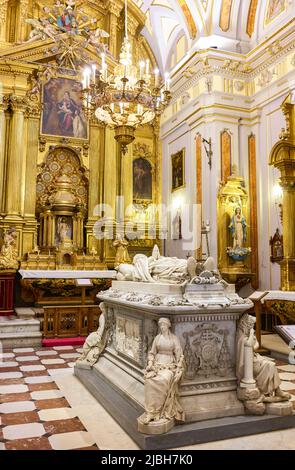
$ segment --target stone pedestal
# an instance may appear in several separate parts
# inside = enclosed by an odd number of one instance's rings
[[[13,315],[14,313],[14,290],[16,271],[12,270],[8,270],[2,271],[0,269],[0,316]]]
[[[237,399],[237,381],[235,373],[235,350],[236,324],[240,317],[251,305],[240,299],[240,303],[232,299],[233,294],[231,290],[221,292],[218,288],[215,293],[211,285],[203,286],[199,304],[197,299],[200,286],[195,285],[195,294],[192,285],[176,285],[118,281],[113,281],[111,289],[98,294],[98,299],[103,300],[107,308],[107,320],[110,327],[108,344],[103,354],[93,368],[92,372],[94,376],[103,377],[129,401],[144,412],[144,372],[147,362],[147,354],[158,331],[158,321],[160,317],[170,318],[173,333],[179,338],[185,356],[186,370],[179,388],[179,399],[184,412],[186,423],[230,416],[244,415],[243,403]]]

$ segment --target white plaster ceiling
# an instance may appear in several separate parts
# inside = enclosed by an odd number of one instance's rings
[[[171,55],[175,49],[180,37],[185,36],[189,51],[192,48],[201,49],[214,46],[221,49],[240,52],[247,52],[289,21],[295,17],[295,0],[131,0],[146,14],[146,23],[142,32],[152,48],[162,72],[169,69],[171,65]],[[253,12],[253,25],[251,35],[247,29],[249,25],[248,18],[251,11]]]

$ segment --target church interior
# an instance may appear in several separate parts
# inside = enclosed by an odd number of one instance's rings
[[[295,0],[0,0],[0,450],[94,450],[179,449],[188,451],[206,449],[295,449]]]

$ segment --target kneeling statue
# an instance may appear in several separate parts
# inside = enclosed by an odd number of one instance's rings
[[[178,399],[178,385],[184,371],[184,355],[179,340],[170,330],[171,324],[169,318],[160,318],[158,323],[160,328],[160,334],[156,336],[153,342],[152,347],[148,355],[148,363],[145,372],[145,413],[138,418],[138,427],[139,431],[147,434],[159,434],[169,431],[174,425],[174,419],[180,421],[184,421],[184,413]]]
[[[254,351],[260,347],[255,335],[254,327],[256,318],[245,313],[240,320],[238,325],[237,336],[237,375],[239,383],[238,397],[244,401],[244,405],[248,412],[252,414],[262,414],[266,411],[265,403],[276,403],[289,401],[291,395],[280,388],[281,381],[274,360],[261,355]],[[291,403],[283,406],[291,408]]]
[[[77,367],[90,369],[94,364],[98,361],[99,357],[105,348],[107,342],[108,330],[106,326],[106,307],[103,302],[99,305],[101,312],[99,319],[99,327],[97,331],[90,333],[85,342],[83,346],[83,351],[80,357],[77,359],[76,364]]]

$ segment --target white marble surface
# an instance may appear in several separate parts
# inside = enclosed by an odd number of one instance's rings
[[[81,448],[85,447],[92,446],[95,442],[92,436],[88,432],[84,431],[73,431],[75,432],[70,432],[57,434],[50,436],[48,439],[51,445],[54,450],[68,450]]]
[[[43,375],[41,376],[37,376],[27,377],[24,379],[26,384],[36,384],[53,382],[53,378],[49,376],[45,375],[43,377]]]
[[[23,377],[23,376],[22,372],[0,372],[0,379],[10,379],[19,378]]]
[[[54,356],[58,354],[57,351],[49,350],[51,351],[36,351],[36,355],[41,356],[39,357],[46,356]]]
[[[46,433],[46,432],[42,424],[38,423],[28,423],[30,424],[11,425],[3,427],[3,435],[4,439],[12,440],[19,439],[38,437],[40,437]]]
[[[72,408],[68,408],[64,407],[65,408],[57,408],[40,410],[38,413],[40,420],[45,421],[50,421],[68,419],[75,418],[73,417],[77,416],[76,412]]]
[[[21,384],[17,384],[13,385],[13,384],[11,385],[5,385],[1,386],[0,384],[0,394],[14,394],[28,392],[29,389],[28,389],[27,385]]]
[[[14,348],[13,351],[15,353],[23,353],[32,352],[32,353],[34,352],[34,348]]]
[[[56,346],[52,348],[57,351],[66,350],[72,350],[74,349],[73,346]]]
[[[20,370],[24,372],[29,372],[45,370],[47,369],[42,365],[26,365],[28,366],[23,365],[25,366],[20,366]]]
[[[56,358],[52,358],[54,359],[42,359],[41,362],[42,364],[47,365],[59,364],[63,364],[65,363],[64,359]]]
[[[23,279],[71,279],[106,278],[115,279],[117,274],[115,270],[102,270],[98,271],[92,270],[18,270]]]
[[[37,391],[31,392],[31,396],[33,400],[53,399],[54,399],[63,397],[63,393],[59,390],[54,390],[56,389],[52,390],[47,390]]]
[[[16,361],[20,362],[24,362],[39,361],[39,357],[38,357],[34,355],[35,356],[18,356],[16,359]]]
[[[11,402],[0,404],[0,413],[12,413],[23,412],[32,411],[36,409],[35,405],[33,401],[20,401],[16,402]]]

